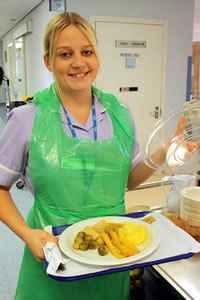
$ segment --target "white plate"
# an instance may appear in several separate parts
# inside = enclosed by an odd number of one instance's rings
[[[198,227],[199,229],[200,225],[200,220],[189,216],[184,214],[180,213],[180,218],[187,223],[187,225],[193,226],[196,227]]]
[[[160,236],[158,232],[152,227],[153,225],[148,224],[143,221],[137,219],[125,217],[120,217],[109,216],[105,217],[99,217],[81,221],[72,225],[63,231],[59,238],[59,245],[62,252],[70,258],[81,263],[92,265],[109,266],[122,265],[129,264],[145,257],[149,255],[156,250],[159,245],[160,241]],[[138,224],[142,224],[146,226],[148,230],[148,239],[143,244],[138,247],[141,251],[141,252],[135,255],[126,258],[120,259],[115,258],[110,252],[105,256],[100,256],[97,250],[92,250],[82,251],[73,249],[72,245],[76,236],[78,232],[84,229],[84,227],[93,225],[102,220],[107,220],[118,223],[130,222]]]
[[[181,193],[181,201],[188,204],[189,205],[200,207],[200,187],[198,186],[189,186],[191,187],[186,187],[182,189],[180,193]]]
[[[181,201],[180,204],[180,210],[185,210],[187,214],[187,212],[189,212],[197,214],[198,215],[194,217],[200,217],[200,206],[195,206],[191,205],[186,202]]]

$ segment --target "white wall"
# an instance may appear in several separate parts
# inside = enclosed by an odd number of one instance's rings
[[[43,34],[47,23],[50,18],[57,14],[53,12],[49,12],[48,0],[46,0],[28,15],[11,31],[3,38],[3,47],[6,51],[7,46],[13,39],[13,34],[17,28],[18,28],[28,20],[32,18],[32,33],[25,35],[26,66],[27,88],[27,95],[31,96],[39,90],[49,86],[49,83],[52,82],[52,76],[50,72],[45,68],[43,61]],[[5,70],[9,75],[8,63],[5,66]]]
[[[200,31],[198,32],[194,32],[193,37],[193,42],[200,42]]]
[[[194,26],[193,33],[193,42],[200,42],[200,20],[199,23],[198,23]]]
[[[193,30],[193,42],[200,42],[200,0],[194,0],[195,4],[194,16],[195,20]]]
[[[168,20],[168,36],[167,59],[166,92],[165,112],[178,109],[182,106],[186,96],[187,68],[187,58],[192,55],[193,16],[194,0],[116,0],[75,0],[67,0],[66,2],[68,11],[76,11],[89,20],[91,15],[129,17],[155,19],[161,19]],[[42,42],[44,29],[46,24],[51,17],[57,13],[49,12],[48,0],[45,0],[29,15],[17,26],[19,26],[26,20],[32,18],[33,22],[33,32],[25,37],[26,57],[27,85],[28,95],[32,95],[40,89],[47,87],[52,80],[52,76],[45,68],[43,62],[43,47]],[[6,49],[7,45],[12,39],[12,30],[3,39],[3,48]]]

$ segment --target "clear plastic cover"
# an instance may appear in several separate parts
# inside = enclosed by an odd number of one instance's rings
[[[156,123],[155,128],[151,134],[147,143],[145,153],[145,163],[150,167],[156,170],[161,170],[167,172],[179,174],[185,174],[192,173],[196,172],[200,170],[200,102],[189,102],[184,105],[183,109],[178,111],[172,112],[160,121]],[[161,148],[168,143],[166,158],[165,156],[165,161],[155,159],[155,155],[152,155],[159,149]],[[182,129],[179,128],[181,124],[180,120],[184,118],[185,122]]]

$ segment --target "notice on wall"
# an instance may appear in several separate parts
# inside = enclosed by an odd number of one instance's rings
[[[126,52],[121,52],[120,55],[120,57],[133,57],[137,58],[140,57],[140,53],[136,53]]]
[[[115,40],[115,47],[126,48],[146,48],[146,41],[142,41],[126,40]]]
[[[136,58],[134,57],[126,57],[126,68],[135,68],[136,66]]]

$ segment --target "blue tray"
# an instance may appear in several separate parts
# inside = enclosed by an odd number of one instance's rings
[[[56,280],[61,281],[71,281],[83,279],[102,275],[131,270],[138,268],[141,268],[159,264],[172,261],[189,258],[190,257],[194,255],[194,253],[188,253],[181,255],[175,256],[160,260],[155,260],[157,261],[143,263],[135,264],[128,266],[120,266],[119,268],[115,268],[94,273],[82,275],[67,277],[56,276],[48,274],[48,276]],[[134,213],[123,215],[123,217],[135,218],[139,218],[143,217],[149,213],[150,212],[136,212],[138,213]],[[56,236],[61,234],[69,225],[63,225],[65,226],[54,227],[52,230],[54,235]],[[48,264],[48,263],[45,259],[46,266],[47,268]]]

